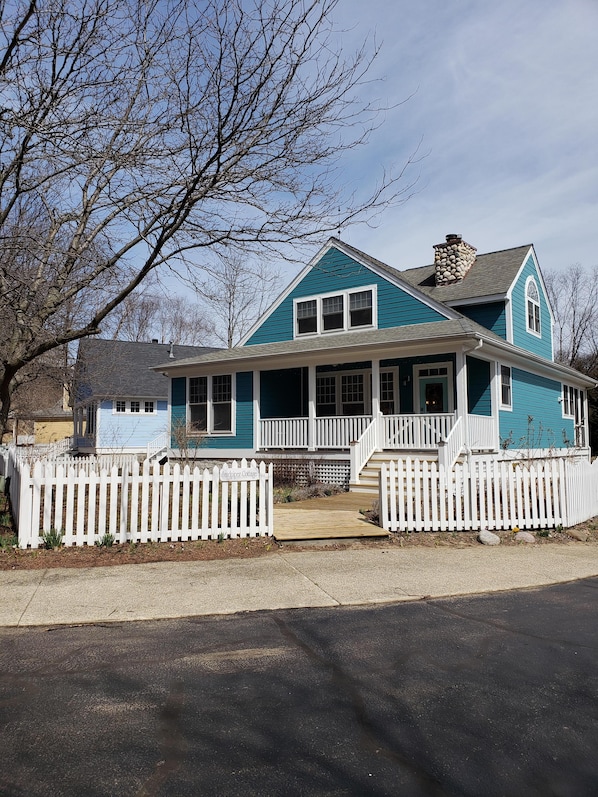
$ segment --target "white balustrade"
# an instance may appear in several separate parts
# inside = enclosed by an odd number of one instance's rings
[[[402,449],[411,449],[415,450],[436,449],[439,442],[447,437],[455,421],[455,415],[451,413],[435,414],[423,414],[391,415],[383,416],[383,428],[384,432],[382,444],[384,448],[401,450]]]
[[[274,419],[261,419],[259,422],[259,441],[258,448],[263,449],[278,448],[285,449],[289,448],[294,449],[302,449],[308,447],[308,418],[276,418]]]
[[[338,416],[336,417],[315,418],[315,447],[327,449],[347,449],[351,443],[358,440],[372,420],[370,416]]]

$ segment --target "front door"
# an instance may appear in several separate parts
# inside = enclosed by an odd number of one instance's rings
[[[452,382],[452,363],[436,363],[429,365],[415,366],[416,379],[415,406],[419,406],[419,412],[435,414],[453,412],[452,397],[449,391],[449,386]]]
[[[448,381],[447,377],[422,377],[419,382],[420,402],[420,413],[444,413],[448,411],[448,406],[447,402],[448,396]]]

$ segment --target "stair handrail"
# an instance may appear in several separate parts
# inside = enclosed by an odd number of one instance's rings
[[[170,436],[168,432],[163,432],[151,441],[147,443],[146,450],[146,457],[148,460],[153,458],[159,453],[168,449],[170,442]]]
[[[375,451],[379,448],[380,428],[380,421],[379,417],[374,417],[357,440],[350,443],[350,484],[359,484],[359,477],[362,469]]]
[[[452,469],[463,448],[464,443],[462,417],[459,416],[445,439],[440,441],[438,447],[438,457],[439,465],[449,470]]]

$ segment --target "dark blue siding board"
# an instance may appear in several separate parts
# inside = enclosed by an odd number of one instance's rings
[[[500,441],[508,441],[508,447],[519,449],[567,448],[566,440],[572,443],[574,439],[574,427],[573,420],[563,418],[560,400],[562,383],[518,369],[512,368],[512,412],[500,410]]]
[[[455,308],[464,315],[484,327],[492,331],[504,339],[507,337],[506,324],[506,315],[504,302],[493,302],[488,304],[462,306]]]
[[[377,285],[378,313],[378,328],[386,328],[440,320],[444,320],[445,316],[413,297],[344,254],[335,249],[330,249],[254,333],[248,341],[246,345],[292,340],[294,335],[293,324],[293,301],[297,298],[311,296],[369,285]]]
[[[552,359],[552,333],[550,316],[548,304],[534,260],[530,253],[512,291],[512,309],[513,343],[532,353],[550,360]],[[541,338],[527,331],[527,305],[525,293],[526,283],[529,276],[534,277],[539,292],[541,321]]]
[[[491,373],[490,362],[467,356],[467,383],[468,405],[468,412],[475,415],[492,416],[491,386]]]
[[[171,420],[172,428],[177,429],[177,428],[184,429],[186,425],[186,377],[177,377],[171,379]],[[178,444],[176,439],[176,435],[171,434],[171,447],[177,448]]]

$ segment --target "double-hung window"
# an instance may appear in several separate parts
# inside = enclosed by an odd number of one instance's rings
[[[206,432],[214,434],[233,432],[233,379],[231,374],[222,375],[195,377],[189,378],[189,402],[188,425],[191,432]]]
[[[343,330],[345,325],[344,316],[344,295],[335,295],[337,296],[325,297],[322,300],[322,327],[323,331],[336,330]]]
[[[527,324],[527,330],[535,335],[541,335],[540,301],[539,294],[537,286],[533,278],[529,278],[526,287]]]
[[[357,290],[348,289],[334,294],[312,297],[294,301],[294,324],[295,336],[312,335],[375,327],[377,322],[375,310],[376,300],[376,286],[370,286]]]
[[[511,368],[507,366],[501,365],[500,370],[501,407],[505,408],[512,408],[512,379]]]
[[[297,330],[298,334],[317,333],[317,300],[308,300],[310,301],[298,302],[296,306]]]

